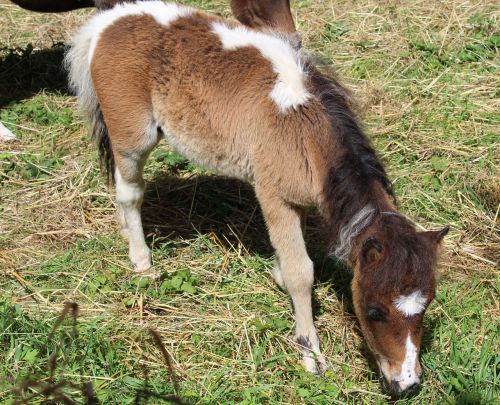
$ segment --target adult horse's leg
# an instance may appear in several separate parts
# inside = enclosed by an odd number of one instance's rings
[[[25,9],[33,11],[42,12],[61,12],[73,10],[81,8],[92,7],[96,6],[94,0],[27,0],[10,0],[14,3]]]
[[[256,192],[267,226],[272,244],[276,251],[277,263],[273,273],[278,283],[287,290],[291,297],[294,306],[296,326],[295,336],[297,343],[301,346],[302,360],[304,367],[308,371],[318,375],[318,370],[316,366],[316,360],[319,364],[321,373],[326,370],[327,364],[320,350],[320,344],[317,332],[314,325],[312,311],[312,289],[314,276],[313,271],[313,264],[307,253],[301,227],[301,217],[299,212],[273,193],[263,189],[257,183]]]
[[[106,9],[114,7],[118,3],[137,1],[135,0],[10,0],[14,3],[25,9],[40,12],[64,12],[82,8],[95,7],[99,9]]]

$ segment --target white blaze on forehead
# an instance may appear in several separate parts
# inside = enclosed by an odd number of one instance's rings
[[[90,64],[97,43],[102,32],[118,20],[122,18],[130,16],[147,15],[151,16],[160,24],[167,26],[174,21],[179,18],[192,14],[194,9],[172,3],[166,4],[161,1],[146,1],[144,2],[117,4],[114,8],[99,13],[88,21],[86,25],[80,30],[73,40],[73,42],[84,41],[86,40],[91,41],[88,56],[88,61]]]
[[[257,48],[263,56],[271,62],[275,73],[277,73],[278,77],[274,87],[270,94],[270,98],[275,102],[281,112],[286,112],[291,108],[295,108],[306,103],[310,96],[304,84],[305,73],[301,65],[298,52],[285,40],[272,35],[247,29],[246,27],[240,26],[233,28],[227,26],[219,22],[213,23],[213,30],[219,37],[225,50],[234,50],[238,48],[251,46]]]
[[[394,304],[399,311],[403,313],[407,317],[415,315],[423,312],[425,308],[425,304],[427,301],[427,297],[423,295],[421,291],[415,291],[408,295],[402,295],[397,298],[394,302]]]
[[[411,339],[410,335],[407,336],[405,347],[406,347],[405,356],[401,368],[400,375],[394,378],[399,383],[399,387],[402,392],[411,385],[420,383],[420,379],[416,372],[417,358],[418,352],[416,348]]]

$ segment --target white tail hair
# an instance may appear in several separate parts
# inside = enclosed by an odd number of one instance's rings
[[[82,114],[87,120],[89,124],[89,131],[94,142],[98,145],[101,163],[101,167],[105,169],[107,174],[108,179],[114,180],[114,159],[107,130],[92,80],[90,69],[92,59],[93,45],[96,32],[91,21],[81,28],[73,38],[64,59],[64,65],[68,73],[68,78],[69,88],[77,95],[79,109]]]
[[[98,106],[98,100],[93,85],[90,70],[91,55],[90,56],[94,34],[94,30],[89,29],[88,24],[79,30],[72,40],[69,49],[66,53],[64,60],[64,66],[68,72],[68,82],[70,90],[74,92],[77,97],[79,105],[79,109],[92,125],[92,118]]]

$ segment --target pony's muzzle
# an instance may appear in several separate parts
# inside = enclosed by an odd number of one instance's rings
[[[391,392],[394,396],[398,396],[412,395],[418,392],[420,385],[420,375],[414,381],[410,382],[404,381],[392,380],[389,384],[389,388]]]

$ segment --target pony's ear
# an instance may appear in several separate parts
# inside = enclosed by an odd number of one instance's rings
[[[425,236],[432,241],[437,244],[440,244],[445,236],[449,233],[450,227],[446,226],[440,230],[423,232],[424,236]]]
[[[230,4],[233,15],[242,23],[248,27],[260,29],[271,28],[283,32],[291,34],[296,32],[296,30],[290,8],[290,0],[231,0]]]
[[[382,244],[374,237],[370,237],[364,241],[362,246],[361,253],[362,264],[366,266],[376,263],[380,260],[382,256],[383,248]]]

